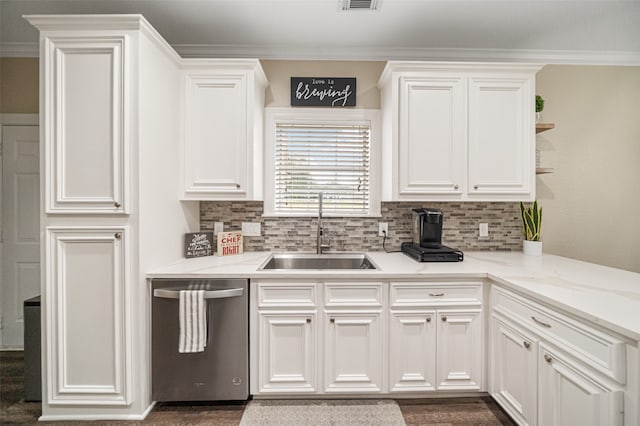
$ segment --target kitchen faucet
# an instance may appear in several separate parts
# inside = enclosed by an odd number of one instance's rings
[[[322,244],[323,231],[322,220],[323,198],[323,193],[319,191],[318,206],[318,213],[317,236],[317,254],[322,254],[323,249],[329,249],[329,244]]]

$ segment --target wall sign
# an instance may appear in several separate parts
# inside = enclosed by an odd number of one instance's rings
[[[356,78],[313,77],[312,78],[300,77],[291,77],[291,106],[313,106],[336,107],[352,107],[356,106]]]
[[[188,258],[200,257],[213,255],[213,232],[206,231],[208,232],[189,233],[185,234],[185,257]]]

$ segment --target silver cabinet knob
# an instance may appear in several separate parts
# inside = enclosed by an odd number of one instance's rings
[[[120,208],[121,207],[121,203],[117,202],[114,202],[114,206],[117,208]]]
[[[548,363],[551,363],[552,362],[552,358],[549,354],[545,354],[544,356],[544,360]]]
[[[120,232],[118,232],[114,234],[114,237],[117,239],[121,239],[121,235],[122,236]]]
[[[455,191],[456,190],[460,187],[456,184],[454,186]]]
[[[528,341],[524,341],[523,344],[525,348],[529,349],[531,345]]]

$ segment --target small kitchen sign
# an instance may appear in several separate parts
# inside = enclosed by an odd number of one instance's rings
[[[213,255],[213,232],[207,231],[208,232],[189,233],[185,234],[185,257],[188,258],[200,257]]]
[[[243,254],[243,239],[242,232],[219,232],[217,238],[217,254],[220,256],[224,256],[238,254]]]
[[[356,106],[356,78],[315,77],[291,77],[291,106],[335,107],[352,107]]]

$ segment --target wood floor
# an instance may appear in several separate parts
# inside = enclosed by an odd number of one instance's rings
[[[490,397],[464,398],[405,399],[397,400],[407,426],[429,425],[448,426],[480,425],[485,426],[516,425]],[[113,421],[103,422],[48,422],[47,425],[75,425],[80,424],[103,425],[126,424],[181,425],[239,426],[245,403],[232,404],[192,403],[159,403],[144,421],[132,422],[117,422]],[[23,395],[24,383],[23,379],[24,363],[22,352],[0,352],[0,425],[19,425],[38,424],[37,420],[41,413],[40,403],[24,402]]]

